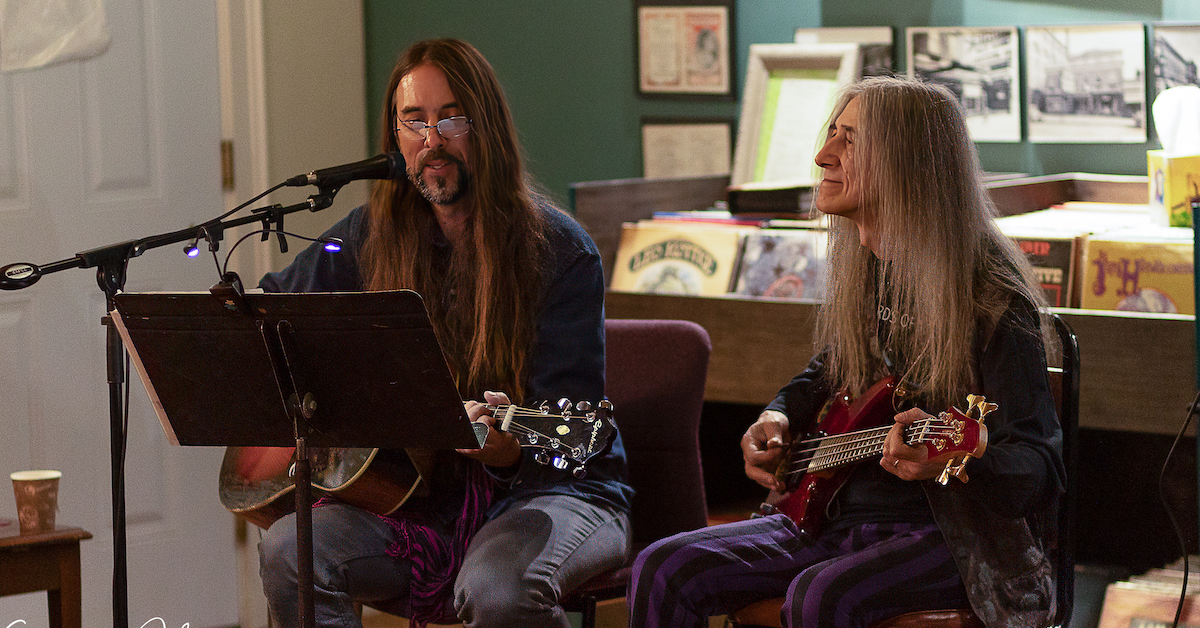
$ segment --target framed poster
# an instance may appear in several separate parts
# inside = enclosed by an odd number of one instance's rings
[[[1188,86],[1200,87],[1200,77],[1197,70],[1200,65],[1200,23],[1155,23],[1153,27],[1151,44],[1152,84],[1153,91],[1148,101],[1151,113],[1154,117],[1155,132],[1164,149],[1171,151],[1193,152],[1178,145],[1187,140],[1194,146],[1195,125],[1191,129],[1192,133],[1179,134],[1181,121],[1187,118],[1183,115],[1177,117],[1170,112],[1176,105],[1164,104],[1155,109],[1156,100],[1160,94],[1170,88]],[[1184,140],[1191,134],[1191,139]]]
[[[733,98],[731,69],[733,56],[732,23],[735,0],[698,0],[685,5],[659,0],[638,0],[635,4],[636,15],[638,92],[643,95],[683,95]]]
[[[874,76],[890,76],[894,74],[894,41],[893,28],[888,26],[877,27],[821,27],[796,29],[794,36],[794,43],[859,43],[861,59],[860,76],[864,78]]]
[[[1147,141],[1146,107],[1146,37],[1144,24],[1138,23],[1114,23],[1105,25],[1030,27],[1025,29],[1027,103],[1025,108],[1029,141],[1037,143],[1143,143]]]
[[[860,65],[858,44],[759,44],[751,45],[730,185],[754,184],[763,187],[811,186],[816,182],[815,156],[825,137],[826,125],[839,89],[857,80]]]
[[[1021,138],[1021,127],[1018,62],[1018,35],[1015,27],[951,28],[911,27],[906,30],[908,78],[920,78],[946,87],[956,96],[963,109],[972,139],[977,142],[1018,142]]]
[[[727,175],[731,166],[733,120],[717,118],[700,119],[670,118],[642,118],[641,129],[643,168],[643,177],[648,179],[674,177]]]
[[[1171,87],[1186,85],[1200,86],[1200,77],[1197,72],[1200,62],[1200,23],[1191,23],[1187,24],[1155,23],[1153,27],[1151,58],[1153,66],[1153,97]]]

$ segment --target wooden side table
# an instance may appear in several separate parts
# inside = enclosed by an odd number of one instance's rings
[[[33,535],[20,535],[16,520],[0,519],[0,573],[5,574],[0,580],[0,596],[48,591],[49,625],[53,628],[81,628],[81,575],[79,542],[92,537],[92,533],[79,528],[58,528],[48,533]]]

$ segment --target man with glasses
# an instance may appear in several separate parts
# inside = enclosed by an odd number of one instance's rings
[[[368,205],[355,210],[326,233],[345,241],[347,252],[333,255],[316,246],[304,250],[284,271],[268,274],[259,284],[266,290],[291,292],[413,289],[422,295],[472,420],[495,425],[486,405],[561,399],[596,402],[604,396],[603,275],[597,248],[577,223],[530,188],[506,99],[490,65],[475,48],[456,39],[418,42],[402,55],[390,78],[384,109],[382,149],[403,154],[409,180],[382,180],[374,184]],[[427,496],[411,499],[393,515],[381,516],[326,498],[313,511],[316,624],[358,627],[355,602],[410,616],[415,627],[430,622],[463,621],[466,626],[569,626],[558,599],[594,575],[624,563],[628,553],[630,489],[619,435],[608,452],[589,461],[584,479],[540,462],[511,435],[491,428],[483,449],[409,453],[430,490]],[[297,621],[294,518],[291,514],[272,525],[261,542],[261,573],[275,623],[286,628]]]

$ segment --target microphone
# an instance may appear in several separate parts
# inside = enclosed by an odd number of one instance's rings
[[[286,180],[285,185],[294,186],[316,185],[322,188],[338,188],[351,181],[366,179],[398,179],[406,176],[404,158],[399,152],[391,151],[357,162],[317,170],[304,174],[294,176]]]

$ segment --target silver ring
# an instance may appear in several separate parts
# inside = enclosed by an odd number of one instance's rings
[[[893,467],[898,469],[899,461],[900,463],[899,459],[894,459],[893,463]]]

